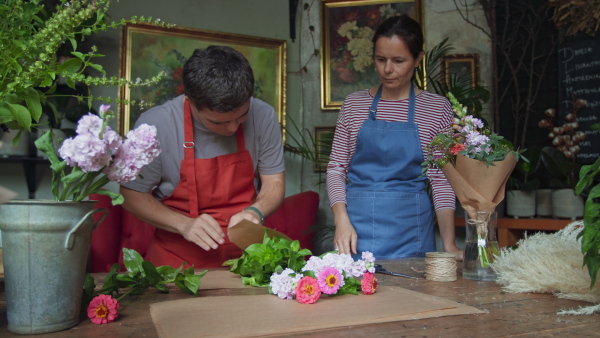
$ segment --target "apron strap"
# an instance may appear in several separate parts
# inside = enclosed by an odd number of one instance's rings
[[[381,96],[382,90],[382,85],[380,85],[375,95],[371,105],[369,109],[369,119],[372,120],[376,120],[376,116],[377,106]]]
[[[408,123],[414,123],[415,102],[415,92],[413,83],[411,82],[410,92],[409,99],[408,118]]]
[[[193,126],[193,120],[191,112],[189,100],[184,99],[184,141],[183,145],[184,149],[184,158],[181,165],[185,166],[187,175],[189,207],[190,217],[194,218],[198,217],[198,199],[195,169],[194,139]]]

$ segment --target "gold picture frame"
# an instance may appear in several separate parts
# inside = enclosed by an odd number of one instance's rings
[[[196,48],[204,48],[210,45],[220,45],[229,46],[237,50],[247,58],[253,70],[255,79],[255,96],[274,107],[283,132],[285,128],[286,102],[286,40],[252,36],[181,27],[167,28],[150,24],[127,24],[123,29],[121,39],[121,76],[129,80],[152,78],[164,70],[165,74],[157,84],[149,87],[121,87],[120,98],[129,101],[134,100],[136,104],[121,104],[119,119],[119,132],[123,135],[130,130],[145,107],[160,104],[183,93],[183,85],[181,77],[184,63]]]
[[[479,55],[475,53],[470,53],[468,54],[450,54],[442,56],[442,78],[445,80],[446,84],[451,84],[452,81],[458,81],[468,86],[469,85],[473,88],[479,87]]]
[[[326,126],[324,127],[314,127],[316,159],[317,160],[314,164],[313,169],[314,172],[326,172],[327,167],[329,160],[329,155],[331,152],[332,143],[335,130],[335,126]]]
[[[352,92],[376,86],[380,82],[373,63],[371,39],[380,23],[393,15],[406,14],[422,24],[422,5],[421,0],[361,0],[357,1],[323,0],[321,3],[322,31],[321,48],[321,110],[339,110],[345,97]]]

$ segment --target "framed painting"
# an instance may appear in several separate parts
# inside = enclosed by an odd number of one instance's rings
[[[405,13],[420,23],[422,22],[421,6],[421,0],[362,0],[354,1],[324,0],[321,4],[322,27],[321,52],[321,110],[339,110],[346,96],[352,92],[376,86],[379,82],[378,76],[373,63],[373,50],[371,41],[378,26],[382,22],[390,17]]]
[[[475,88],[479,85],[479,55],[474,53],[470,54],[454,54],[444,55],[442,58],[442,74],[443,78],[447,84],[454,82],[456,82]]]
[[[331,152],[332,143],[334,135],[335,130],[335,126],[329,126],[325,127],[314,127],[315,142],[316,158],[317,160],[314,164],[313,172],[325,172],[329,161],[329,155]]]
[[[140,87],[122,87],[120,94],[121,99],[134,100],[135,104],[122,104],[119,119],[119,132],[124,134],[131,129],[142,112],[150,107],[161,104],[171,99],[183,94],[182,74],[184,65],[195,49],[216,45],[229,46],[237,50],[247,58],[253,70],[255,79],[254,96],[268,103],[275,108],[283,132],[285,125],[286,103],[286,41],[275,39],[180,27],[170,28],[147,24],[127,24],[123,29],[121,41],[121,76],[130,80],[151,78],[164,71],[160,80],[153,85]]]

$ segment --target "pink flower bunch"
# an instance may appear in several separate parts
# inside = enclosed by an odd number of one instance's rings
[[[156,127],[144,124],[127,133],[127,138],[124,142],[119,135],[106,124],[105,113],[110,109],[110,105],[101,105],[100,110],[101,117],[91,114],[86,115],[79,120],[77,128],[77,136],[65,140],[59,151],[60,156],[66,161],[67,165],[79,167],[84,173],[101,171],[108,176],[109,180],[124,183],[135,179],[143,166],[151,162],[160,152],[160,147],[156,135]]]
[[[354,261],[350,255],[330,252],[320,256],[311,256],[299,273],[288,268],[280,272],[271,275],[269,289],[270,293],[277,295],[280,299],[295,299],[304,304],[312,304],[318,299],[321,293],[331,295],[350,293],[356,294],[361,284],[355,279],[362,277],[367,274],[372,275],[375,271],[374,263],[375,259],[371,252],[362,252],[362,259]]]
[[[114,117],[109,105],[102,105],[99,110],[99,116],[90,113],[79,120],[77,125],[75,137],[64,140],[56,155],[52,133],[44,133],[35,143],[37,148],[43,152],[51,162],[53,173],[53,194],[56,201],[64,201],[68,199],[75,201],[81,201],[91,194],[99,192],[108,182],[113,181],[123,183],[136,179],[142,167],[149,163],[161,153],[156,127],[144,124],[135,129],[128,132],[126,140],[108,126],[108,122]],[[111,195],[114,205],[122,203],[122,195],[109,192],[103,194]],[[58,185],[59,181],[63,183],[62,190]]]
[[[87,314],[91,322],[95,324],[104,324],[112,322],[118,317],[118,309],[121,307],[117,300],[108,295],[101,294],[92,299],[87,309]]]

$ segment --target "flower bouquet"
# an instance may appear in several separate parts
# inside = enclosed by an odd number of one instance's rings
[[[504,199],[505,185],[518,159],[527,160],[520,154],[524,151],[513,151],[510,143],[501,136],[494,133],[479,119],[467,114],[467,109],[460,104],[452,94],[447,93],[456,116],[449,130],[438,134],[426,149],[427,153],[423,166],[423,171],[441,169],[450,183],[467,215],[468,223],[472,223],[476,229],[478,237],[473,240],[477,245],[480,267],[488,267],[497,251],[497,243],[488,243],[490,235],[496,236],[489,231],[490,218],[496,207]],[[465,264],[468,258],[467,254],[468,242],[465,253]]]
[[[303,304],[311,304],[317,301],[322,294],[334,295],[351,294],[357,295],[360,289],[366,294],[373,294],[377,289],[377,281],[374,275],[375,269],[374,265],[375,259],[371,252],[364,252],[361,260],[354,261],[350,255],[333,252],[326,253],[321,256],[313,256],[310,250],[301,248],[298,240],[293,241],[277,236],[270,237],[266,230],[262,243],[254,243],[245,248],[241,257],[227,261],[222,265],[231,266],[230,271],[240,275],[244,285],[248,285],[269,288],[269,292],[276,295],[282,299],[296,299]],[[310,256],[307,262],[305,256]]]
[[[53,175],[52,180],[52,192],[56,201],[64,201],[68,199],[74,201],[81,201],[92,193],[96,193],[111,196],[113,205],[121,204],[123,199],[122,195],[101,189],[110,181],[124,183],[135,179],[143,166],[149,163],[160,154],[160,146],[156,134],[156,127],[145,124],[141,125],[137,128],[129,131],[125,141],[106,124],[115,116],[110,110],[110,105],[102,105],[99,112],[100,116],[89,114],[81,118],[78,123],[75,137],[64,140],[58,152],[63,161],[56,155],[52,132],[45,132],[35,143],[38,149],[44,153],[50,161]]]
[[[335,252],[330,252],[320,256],[311,256],[304,266],[298,271],[287,268],[280,272],[273,273],[270,278],[269,292],[276,295],[282,299],[295,299],[302,304],[311,304],[316,302],[322,294],[333,295],[353,294],[357,295],[360,289],[367,296],[377,291],[377,280],[374,275],[375,271],[373,253],[363,251],[361,260],[354,261],[349,254],[339,254]]]

